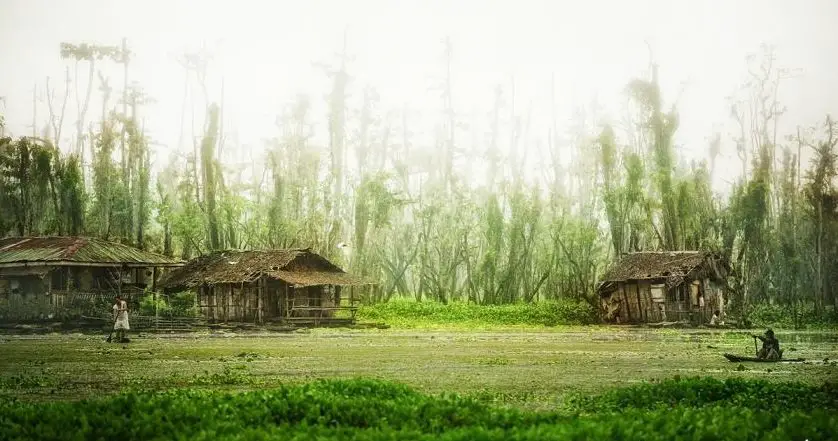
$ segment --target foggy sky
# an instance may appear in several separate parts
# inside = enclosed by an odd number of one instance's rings
[[[379,90],[381,112],[408,106],[425,114],[415,129],[431,133],[440,105],[439,93],[428,89],[442,72],[442,39],[450,34],[454,49],[454,102],[463,119],[485,125],[479,132],[487,132],[494,87],[499,83],[508,88],[514,75],[518,111],[524,112],[532,101],[534,137],[545,138],[549,115],[551,74],[555,75],[560,128],[569,128],[574,107],[589,106],[595,96],[601,108],[596,117],[621,119],[625,107],[624,85],[648,67],[647,40],[659,65],[664,98],[671,104],[677,96],[682,122],[675,141],[689,157],[704,158],[708,139],[715,131],[732,132],[726,99],[746,77],[745,54],[758,51],[761,41],[777,45],[777,65],[805,70],[804,76],[783,83],[778,100],[789,109],[781,121],[780,134],[791,134],[797,125],[808,126],[822,121],[826,113],[838,114],[838,59],[837,2],[828,0],[790,1],[479,1],[245,1],[225,2],[73,0],[0,0],[0,96],[6,96],[7,131],[20,135],[31,134],[33,88],[36,82],[43,98],[46,76],[52,77],[52,85],[62,89],[65,63],[59,56],[59,42],[118,44],[123,36],[136,55],[129,74],[158,102],[143,109],[147,129],[157,142],[155,168],[167,161],[167,152],[177,148],[184,74],[174,57],[205,42],[217,51],[208,79],[211,99],[221,99],[221,77],[225,83],[225,123],[234,143],[261,150],[261,139],[276,135],[275,117],[296,93],[311,94],[319,120],[324,120],[328,79],[312,62],[333,60],[347,28],[353,80],[350,106],[359,106],[362,87],[367,83]],[[726,135],[722,146],[731,160],[721,158],[714,187],[724,188],[726,176],[741,169]],[[123,80],[120,68],[106,68],[117,96]],[[100,99],[95,94],[87,121],[99,119]],[[64,135],[73,136],[75,111],[66,117]],[[40,127],[47,123],[46,102],[37,109]],[[244,151],[230,151],[230,156],[242,158]],[[76,109],[72,94],[67,108]],[[470,145],[471,135],[460,138]]]

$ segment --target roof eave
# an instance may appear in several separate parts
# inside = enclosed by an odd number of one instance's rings
[[[125,267],[129,268],[166,267],[182,267],[184,263],[173,262],[163,263],[139,262],[132,262],[128,263],[120,262],[80,262],[63,260],[61,261],[32,261],[12,262],[0,263],[0,268],[26,267],[47,266],[62,266],[85,267],[112,267],[116,268]]]

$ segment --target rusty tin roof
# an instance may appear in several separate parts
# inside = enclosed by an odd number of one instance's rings
[[[0,267],[49,266],[134,266],[138,267],[155,266],[183,266],[182,261],[125,245],[96,238],[59,236],[48,237],[11,237],[0,239]]]

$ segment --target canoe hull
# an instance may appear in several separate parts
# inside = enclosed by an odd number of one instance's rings
[[[725,353],[723,354],[725,358],[732,362],[761,362],[765,363],[788,362],[801,362],[806,361],[802,358],[792,359],[774,359],[776,360],[768,359],[762,359],[754,357],[739,356]]]

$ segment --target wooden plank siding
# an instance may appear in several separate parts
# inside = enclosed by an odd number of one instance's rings
[[[280,321],[301,318],[331,319],[337,312],[343,310],[351,311],[354,317],[354,298],[348,298],[346,304],[342,303],[340,287],[314,286],[295,288],[283,282],[265,278],[263,278],[251,283],[233,284],[220,284],[212,286],[202,286],[198,291],[198,306],[201,314],[209,322],[237,322],[260,323],[268,321]]]
[[[605,308],[610,301],[619,301],[620,322],[639,323],[654,323],[666,321],[680,321],[696,323],[708,323],[714,311],[718,309],[722,311],[725,303],[722,289],[706,279],[695,283],[691,280],[664,292],[664,302],[654,302],[652,296],[652,286],[664,282],[652,281],[629,281],[618,283],[615,290],[610,294],[611,300],[604,300]]]

